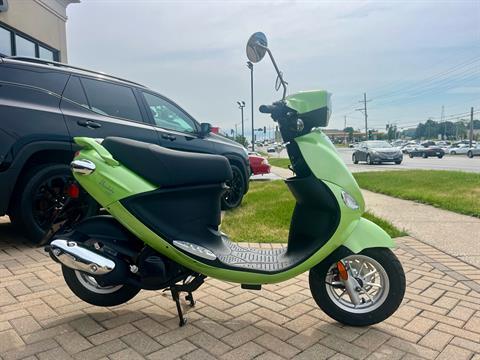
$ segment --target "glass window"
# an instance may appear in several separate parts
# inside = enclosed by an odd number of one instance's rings
[[[89,108],[89,106],[82,86],[78,77],[72,76],[69,80],[67,85],[63,93],[63,97],[68,99],[84,107]]]
[[[39,46],[39,58],[41,59],[53,61],[54,59],[54,54],[52,51],[45,48],[41,46]]]
[[[35,57],[36,56],[35,49],[35,43],[29,40],[17,35],[15,35],[16,51],[16,55],[21,56]]]
[[[0,28],[0,53],[8,56],[12,55],[11,52],[11,32],[1,27]]]
[[[128,87],[114,84],[102,81],[99,81],[86,78],[82,78],[83,85],[92,110],[100,114],[123,118],[139,121],[142,121],[141,113],[136,100],[132,89]]]
[[[143,93],[154,119],[156,125],[163,128],[183,132],[194,133],[196,130],[195,122],[191,118],[178,108],[171,103],[160,97],[147,93]]]

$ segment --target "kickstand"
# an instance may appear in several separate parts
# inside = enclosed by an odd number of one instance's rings
[[[183,315],[183,311],[180,303],[180,299],[179,292],[186,292],[185,300],[189,302],[190,307],[195,307],[195,301],[193,296],[193,292],[199,288],[203,284],[205,277],[204,275],[196,274],[191,281],[181,284],[176,284],[170,287],[172,297],[175,302],[179,318],[179,325],[180,327],[184,326],[187,322],[187,318]]]
[[[183,315],[183,311],[181,306],[179,296],[179,292],[176,286],[172,286],[170,290],[171,290],[172,297],[176,304],[176,306],[179,318],[179,326],[182,327],[187,324],[187,318]]]
[[[193,297],[193,293],[191,292],[187,292],[189,293],[185,296],[185,300],[190,302],[189,303],[190,307],[194,307],[196,303]]]

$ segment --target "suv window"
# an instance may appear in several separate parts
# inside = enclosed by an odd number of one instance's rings
[[[91,110],[103,115],[105,115],[134,120],[137,121],[142,121],[142,117],[133,90],[129,87],[86,78],[82,78],[81,81],[84,87]]]
[[[192,119],[175,105],[160,97],[149,93],[143,92],[144,97],[151,112],[156,125],[163,128],[183,132],[192,133],[196,132],[196,125],[193,119]]]
[[[47,90],[59,95],[62,94],[69,75],[64,73],[59,72],[52,69],[39,68],[35,66],[30,66],[8,63],[0,64],[0,81],[3,81],[32,86]]]
[[[87,108],[90,108],[85,94],[82,86],[78,77],[74,76],[71,76],[65,89],[63,93],[63,97],[68,99],[78,104]]]

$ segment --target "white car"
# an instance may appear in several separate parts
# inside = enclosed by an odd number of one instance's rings
[[[480,144],[476,143],[478,144],[474,145],[468,150],[467,155],[469,158],[473,158],[475,156],[480,156]]]
[[[452,155],[463,155],[467,154],[469,149],[470,149],[469,145],[465,144],[459,144],[458,146],[452,147],[449,150],[449,154]]]

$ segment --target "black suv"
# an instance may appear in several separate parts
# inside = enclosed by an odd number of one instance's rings
[[[78,136],[101,138],[109,136],[118,136],[158,144],[165,147],[184,151],[221,154],[229,159],[234,176],[222,200],[222,208],[227,209],[237,207],[248,190],[250,171],[247,151],[237,143],[210,132],[211,126],[206,123],[200,124],[174,102],[142,85],[112,76],[59,63],[29,58],[12,57],[0,59],[0,215],[6,214],[34,241],[40,240],[56,210],[64,200],[72,181],[68,165],[77,149],[71,138]],[[95,202],[84,193],[80,197],[83,201],[86,214],[97,211]]]

